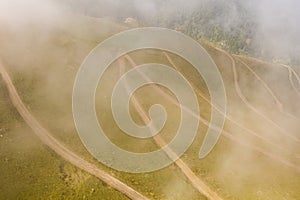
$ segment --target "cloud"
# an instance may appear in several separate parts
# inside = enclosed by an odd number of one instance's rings
[[[28,0],[24,1],[20,0],[0,0],[0,23],[3,25],[9,25],[7,26],[18,28],[34,24],[48,25],[56,21],[56,22],[62,19],[62,6],[57,4],[55,1],[45,0]]]

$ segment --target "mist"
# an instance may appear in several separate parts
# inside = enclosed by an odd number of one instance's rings
[[[292,59],[299,62],[300,44],[300,28],[299,24],[300,18],[300,2],[296,0],[289,0],[285,1],[277,0],[273,1],[265,0],[258,3],[257,9],[258,15],[257,13],[258,29],[256,35],[257,39],[260,39],[260,48],[266,55],[270,54],[275,58],[280,58],[285,59],[286,62],[291,62]]]
[[[279,60],[287,64],[294,63],[299,63],[300,41],[299,37],[300,31],[300,26],[298,26],[300,18],[299,10],[300,4],[297,0],[277,0],[273,1],[269,0],[255,1],[233,0],[228,1],[222,0],[192,0],[187,2],[182,0],[163,0],[159,1],[155,0],[150,1],[130,0],[123,0],[101,1],[92,0],[88,1],[73,1],[71,6],[74,11],[88,15],[98,17],[108,16],[119,19],[121,21],[128,17],[137,18],[143,26],[160,26],[175,29],[183,32],[191,36],[195,39],[205,38],[220,43],[228,43],[224,48],[235,53],[243,53],[261,57],[270,60]],[[196,33],[188,30],[192,28],[198,29]],[[239,40],[239,43],[227,42],[230,40]],[[218,31],[214,32],[216,28]]]
[[[87,0],[68,1],[46,0],[41,1],[33,0],[25,1],[15,0],[10,1],[0,0],[0,20],[2,24],[9,22],[9,25],[18,28],[26,26],[30,24],[42,25],[49,29],[56,23],[61,23],[69,12],[95,17],[109,17],[122,22],[128,17],[132,17],[138,19],[143,26],[161,26],[176,29],[188,34],[196,39],[204,38],[221,42],[238,38],[245,41],[240,41],[238,49],[226,47],[234,53],[247,53],[251,55],[263,57],[270,60],[279,60],[287,64],[292,63],[298,63],[299,59],[300,45],[300,26],[298,26],[300,19],[300,12],[299,14],[300,3],[296,0],[277,0],[273,1],[269,0],[255,1],[233,0],[228,1],[222,0],[192,0],[188,2],[181,0],[164,0],[160,1],[156,0],[149,1],[133,0]],[[216,33],[203,29],[216,29],[217,27],[220,36],[214,36]],[[188,31],[192,26],[200,30],[195,34]],[[196,17],[194,13],[200,13]]]
[[[36,25],[45,26],[50,26],[58,22],[63,19],[63,15],[64,7],[56,1],[46,0],[41,1],[35,0],[22,1],[18,0],[7,1],[5,0],[0,0],[0,21],[2,25],[4,24],[16,28],[25,28],[24,26]]]
[[[155,26],[164,27],[183,32],[199,42],[208,41],[215,45],[235,54],[244,54],[275,62],[289,64],[299,71],[300,59],[300,2],[296,0],[255,0],[251,1],[241,0],[103,0],[26,0],[0,0],[0,51],[1,59],[14,76],[18,89],[24,90],[22,94],[27,104],[31,106],[32,110],[42,123],[48,124],[51,129],[58,132],[55,136],[63,140],[65,136],[71,146],[77,148],[81,145],[80,140],[73,137],[76,133],[72,116],[72,89],[77,70],[88,53],[98,44],[111,35],[136,26],[124,23],[128,17],[135,19],[140,27]],[[206,162],[215,164],[209,171],[209,176],[215,176],[219,183],[226,188],[226,184],[230,182],[230,192],[243,194],[243,188],[251,188],[250,192],[257,192],[256,198],[267,198],[271,188],[258,188],[262,183],[267,182],[278,190],[282,179],[284,184],[289,185],[288,178],[293,177],[296,173],[288,168],[283,170],[280,165],[259,154],[236,143],[227,142],[224,148],[222,143],[218,143],[221,154],[198,162],[197,147],[195,151],[191,163],[196,162],[195,171],[204,166]],[[237,96],[234,87],[230,61],[223,55],[216,53],[210,48],[206,48],[221,69],[227,89],[229,102],[229,111],[238,121],[269,139],[280,144],[290,152],[286,153],[288,161],[294,154],[299,152],[298,145],[288,139],[277,129],[266,123],[246,108]],[[237,63],[241,87],[247,98],[251,100],[255,106],[275,120],[297,137],[298,124],[297,120],[278,115],[274,108],[273,99],[261,85],[251,83],[257,81],[254,76],[243,69],[241,62]],[[300,116],[299,98],[288,81],[288,71],[280,66],[265,68],[256,62],[247,61],[271,87],[279,97],[287,111],[296,115]],[[224,128],[245,143],[261,147],[276,155],[281,152],[244,134],[244,130],[228,122]],[[188,186],[187,180],[183,183],[179,180],[171,180],[169,185],[164,186],[163,192],[169,197],[176,190],[180,197]],[[212,185],[211,177],[203,175]],[[57,130],[57,126],[64,130],[62,134]]]

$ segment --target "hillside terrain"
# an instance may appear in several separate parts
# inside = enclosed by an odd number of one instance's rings
[[[42,27],[29,27],[22,33],[17,34],[7,26],[0,30],[0,58],[26,108],[54,138],[75,154],[149,199],[298,199],[300,195],[300,162],[299,131],[300,109],[299,105],[300,93],[300,71],[298,67],[264,62],[251,57],[231,54],[218,48],[218,44],[199,38],[200,43],[214,60],[222,76],[225,86],[227,98],[227,113],[220,113],[226,117],[225,125],[220,139],[212,152],[204,159],[198,159],[198,153],[209,124],[211,105],[210,95],[204,80],[186,60],[171,53],[151,49],[131,52],[112,63],[99,83],[96,95],[96,107],[99,123],[103,126],[108,138],[121,148],[135,152],[146,152],[159,149],[161,144],[170,142],[177,130],[180,119],[180,110],[174,94],[163,87],[156,85],[148,85],[137,90],[130,104],[130,109],[133,120],[140,125],[147,124],[149,107],[154,104],[158,103],[164,106],[168,114],[168,119],[158,139],[137,140],[124,134],[116,125],[111,112],[109,97],[115,84],[124,73],[138,65],[146,63],[160,63],[168,65],[179,72],[189,80],[197,96],[200,110],[200,123],[197,135],[192,145],[179,161],[165,168],[155,172],[138,174],[120,172],[109,168],[95,160],[84,147],[75,129],[72,112],[72,91],[77,72],[81,64],[90,51],[99,43],[115,33],[129,29],[125,24],[121,24],[109,18],[96,18],[78,15],[73,15],[53,27],[50,34]],[[12,102],[5,81],[1,77],[0,82],[0,199],[129,199],[128,195],[84,169],[80,169],[40,139],[28,125]]]

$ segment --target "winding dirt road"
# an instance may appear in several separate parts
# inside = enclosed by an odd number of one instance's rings
[[[294,73],[293,72],[289,67],[288,69],[289,75],[289,79],[292,86],[294,90],[298,95],[299,97],[300,95],[300,93],[299,88],[298,90],[294,82],[292,77]],[[297,75],[296,77],[298,80],[298,85],[300,85],[300,80],[297,78],[299,78]],[[285,65],[284,65],[282,66],[287,66]]]
[[[53,137],[36,119],[29,111],[21,99],[18,93],[11,80],[9,75],[4,67],[0,61],[0,72],[8,90],[10,98],[13,104],[17,110],[24,120],[44,144],[54,151],[63,158],[75,166],[93,175],[112,187],[117,190],[121,192],[131,199],[142,200],[147,200],[148,198],[139,193],[124,183],[110,175],[96,166],[83,159],[78,155],[74,153],[70,150],[62,143]]]
[[[243,61],[241,59],[237,58],[237,60],[243,64],[256,78],[256,79],[260,81],[264,87],[272,97],[276,104],[278,108],[278,109],[282,111],[283,109],[283,105],[277,97],[272,90],[262,78],[247,64]]]
[[[300,84],[300,78],[296,71],[290,66],[283,64],[278,64],[278,65],[283,67],[287,69],[289,74],[289,80],[292,86],[296,93],[300,96],[300,93],[299,88],[297,88],[292,78],[293,74],[296,79],[298,83],[299,86]],[[235,55],[235,56],[240,58],[245,59],[251,60],[265,65],[272,65],[270,64],[274,65],[274,63],[269,63],[265,61],[260,60],[252,57],[248,57],[241,55]]]
[[[272,90],[264,80],[252,69],[249,65],[239,58],[237,56],[237,60],[245,66],[255,77],[263,86],[268,92],[271,95],[279,110],[282,114],[288,116],[286,117],[291,117],[295,119],[299,120],[299,117],[295,116],[292,114],[285,111],[283,105],[279,99],[274,93]],[[294,83],[292,79],[292,72],[289,68],[288,70],[289,74],[289,79],[291,83],[295,90],[295,86]]]
[[[299,86],[300,84],[300,78],[296,72],[293,68],[287,65],[282,64],[280,65],[288,69],[289,75],[289,79],[292,86],[295,92],[300,96],[300,93],[299,88],[297,88],[293,80],[292,76],[294,75],[296,78]]]
[[[217,131],[222,131],[222,135],[232,141],[236,142],[236,143],[249,148],[257,152],[262,154],[271,159],[284,165],[292,168],[299,172],[300,172],[300,166],[297,165],[289,161],[282,157],[271,153],[263,149],[240,140],[240,139],[232,135],[232,134],[225,130],[215,126],[208,121],[204,119],[200,116],[196,115],[193,111],[188,112],[194,117],[196,118],[205,125]],[[179,106],[177,100],[173,98],[173,97],[166,93],[159,87],[155,85],[151,84],[150,86],[159,93],[163,96],[167,98],[170,102],[177,106]],[[125,54],[125,58],[130,62],[132,66],[137,66],[130,56],[126,55]],[[137,69],[137,70],[142,77],[147,80],[151,81],[148,77]],[[279,149],[279,145],[275,144],[276,145],[277,145]],[[185,108],[183,107],[183,109],[187,109]]]
[[[13,104],[24,120],[32,129],[34,132],[41,140],[45,144],[63,158],[77,167],[93,175],[127,196],[132,199],[147,199],[147,198],[122,182],[90,163],[71,151],[62,143],[53,137],[35,118],[26,107],[22,101],[8,74],[2,64],[0,62],[0,72],[5,83],[8,89],[10,98]],[[221,200],[221,198],[214,192],[202,181],[191,170],[180,158],[175,163],[191,182],[196,189],[204,195],[211,199]],[[300,171],[300,167],[286,160],[265,151],[257,147],[250,146],[249,144],[242,142],[238,139],[232,136],[229,132],[222,130],[224,136],[242,145],[247,146],[275,160]],[[139,101],[134,96],[132,99],[136,109],[145,123],[150,122],[146,112],[142,107]],[[157,86],[153,86],[159,93],[167,97],[174,104],[178,105],[178,102],[162,90]],[[154,139],[159,146],[165,146],[166,144],[164,140],[159,136],[155,136]],[[203,123],[208,126],[212,125],[207,121],[199,116],[195,116]],[[253,134],[254,132],[246,128],[234,121],[231,121],[235,124]],[[166,153],[172,158],[175,156],[170,148]],[[125,56],[133,66],[137,66],[129,56]],[[218,127],[212,127],[213,129],[217,130],[221,129]],[[170,63],[175,65],[168,56]],[[210,102],[207,98],[202,95],[204,99]],[[233,120],[226,116],[224,112],[225,117],[230,120]],[[144,74],[140,74],[146,78],[147,78]],[[234,80],[237,80],[236,75]],[[260,135],[254,134],[258,137]]]
[[[245,104],[245,105],[269,123],[273,125],[277,130],[292,140],[296,142],[300,142],[299,138],[296,137],[290,134],[275,122],[271,119],[266,116],[266,115],[262,113],[253,106],[246,98],[243,94],[239,85],[238,80],[238,74],[236,68],[236,63],[234,59],[230,54],[223,50],[215,47],[215,49],[216,49],[224,54],[230,59],[232,64],[232,68],[234,79],[235,88],[237,93],[240,98]]]
[[[214,200],[222,200],[222,198],[218,196],[218,194],[210,189],[188,166],[182,159],[178,158],[178,157],[171,149],[167,147],[167,144],[160,135],[155,135],[153,138],[157,145],[161,148],[165,147],[164,150],[166,154],[171,158],[169,159],[175,160],[175,163],[189,180],[192,184],[198,191],[209,199]],[[134,94],[131,97],[132,102],[136,110],[145,124],[149,124],[150,120],[145,109],[143,109],[141,104],[139,100],[136,98]],[[133,68],[137,65],[136,64],[133,60],[129,55],[125,55],[125,58],[129,61]],[[123,60],[119,60],[120,70],[120,74],[123,74],[124,70],[124,62],[121,61]],[[164,97],[166,94],[159,87],[151,85],[157,92],[159,88],[159,93],[163,92]],[[137,70],[143,77],[144,78],[149,79],[146,76]],[[155,131],[153,128],[152,132],[155,133]],[[177,101],[175,100],[176,104],[178,105]],[[128,88],[128,85],[124,87]],[[127,89],[127,90],[129,94],[129,90]]]
[[[226,114],[221,111],[218,107],[212,104],[199,89],[196,85],[191,82],[190,83],[195,90],[196,90],[197,94],[213,107],[229,121],[236,125],[238,127],[244,130],[250,134],[256,137],[273,146],[274,148],[279,149],[285,151],[286,149],[278,144],[272,142],[255,132],[245,127]],[[252,149],[260,153],[261,153],[270,158],[285,165],[289,166],[297,170],[298,171],[300,171],[300,167],[294,164],[283,158],[268,152],[262,149],[246,143],[242,142],[238,139],[232,136],[233,135],[225,130],[224,129],[222,135],[223,135],[227,138],[240,144],[244,146],[247,146]],[[180,72],[180,70],[178,66],[177,66],[166,52],[163,52],[169,62],[176,70]],[[201,122],[208,126],[209,126],[209,122],[207,120],[203,119],[199,116],[194,117],[198,117]],[[220,128],[212,126],[216,131]]]
[[[221,111],[218,107],[211,103],[211,102],[200,90],[193,82],[190,82],[190,83],[197,93],[197,94],[214,108],[222,115],[226,118],[225,119],[229,121],[246,132],[247,133],[258,138],[263,141],[269,144],[276,149],[285,150],[284,148],[280,146],[265,138],[259,134],[247,128],[235,120],[227,114]],[[163,52],[168,61],[177,71],[181,72],[181,71],[177,65],[173,62],[169,55],[165,52]]]
[[[217,195],[215,192],[211,191],[211,189],[205,185],[205,183],[199,179],[181,159],[178,159],[175,163],[181,170],[191,182],[196,189],[210,199],[221,198],[217,196],[215,197],[208,195],[213,194]],[[236,142],[241,145],[248,147],[274,160],[292,168],[300,172],[300,167],[278,156],[268,152],[258,147],[255,147],[238,139],[228,132],[222,129],[222,135],[231,140]],[[133,96],[132,99],[134,105],[136,109],[140,115],[144,123],[148,124],[149,120],[146,111],[142,107],[139,101]],[[159,87],[155,85],[151,84],[150,86],[159,93],[163,96],[167,98],[172,104],[179,106],[178,102],[173,97],[166,93]],[[212,125],[206,120],[195,114],[195,113],[191,112],[190,114],[197,118],[200,121],[207,126],[211,126],[215,130],[220,130],[220,128]],[[167,144],[159,136],[155,136],[154,138],[156,142],[159,146],[164,146]],[[125,57],[130,63],[133,67],[138,66],[129,55],[125,55]],[[146,80],[152,81],[148,77],[137,69],[140,75]],[[171,150],[169,148],[167,153],[171,158],[174,156]],[[120,62],[120,68],[124,68],[124,63]],[[174,62],[169,58],[173,66]],[[276,144],[273,144],[278,147],[280,147]],[[124,71],[122,70],[120,73]]]

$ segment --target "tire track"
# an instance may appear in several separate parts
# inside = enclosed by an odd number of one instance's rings
[[[237,58],[237,60],[243,64],[256,78],[263,86],[268,92],[272,97],[274,101],[277,106],[277,107],[282,114],[295,119],[299,120],[300,118],[296,116],[292,115],[294,114],[289,113],[284,110],[283,105],[279,99],[274,93],[270,87],[268,85],[253,69],[247,64],[243,61],[241,59]],[[289,80],[292,81],[292,71],[289,69],[288,68],[289,74]],[[294,85],[294,83],[292,82],[293,84],[291,85]]]
[[[153,138],[156,143],[160,148],[164,148],[165,153],[170,157],[170,159],[174,160],[175,163],[189,180],[192,184],[198,191],[209,199],[214,200],[222,200],[222,198],[218,196],[218,194],[211,190],[199,177],[195,175],[192,171],[182,159],[178,158],[178,156],[168,147],[166,142],[165,142],[161,136],[157,135],[156,134]],[[142,120],[145,124],[149,124],[150,120],[145,109],[143,109],[141,104],[134,94],[131,97],[132,102],[135,108],[139,114]],[[136,64],[130,56],[126,55],[125,54],[125,58],[129,61],[133,68],[137,65]],[[123,62],[119,60],[120,69],[120,73],[123,74],[124,68],[124,62]],[[125,85],[126,89],[129,94],[129,90],[127,85]],[[154,129],[150,127],[152,132],[156,132],[155,131]],[[137,70],[140,74],[142,73]],[[145,78],[145,75],[142,76]]]
[[[212,124],[208,121],[197,115],[193,112],[188,110],[183,105],[183,109],[190,113],[193,117],[197,118],[200,122],[216,131],[222,131],[222,135],[228,139],[232,141],[237,142],[236,143],[249,148],[268,157],[273,160],[284,165],[294,169],[298,172],[300,172],[300,166],[297,165],[277,155],[270,153],[263,149],[252,145],[241,140],[233,136],[231,133]],[[150,86],[160,94],[165,97],[172,103],[177,106],[180,106],[176,100],[171,96],[163,91],[162,89],[155,85],[151,84]],[[130,56],[126,55],[125,54],[125,58],[130,62],[132,66],[136,66],[135,62],[132,60]],[[146,80],[151,81],[148,77],[137,69],[136,69],[142,77]]]
[[[238,122],[236,121],[228,115],[220,110],[218,107],[211,103],[211,102],[199,89],[194,83],[190,82],[190,83],[192,86],[196,91],[198,95],[213,107],[222,115],[229,121],[238,127],[245,131],[250,135],[254,136],[260,139],[269,144],[273,147],[280,150],[284,150],[285,152],[285,148],[282,147],[265,138],[259,134],[247,128]],[[169,62],[177,71],[181,72],[181,71],[177,65],[173,62],[169,55],[165,52],[163,52],[163,53]]]
[[[255,77],[264,87],[272,97],[275,102],[275,103],[280,111],[284,110],[283,109],[283,105],[277,97],[272,90],[262,78],[247,64],[241,60],[242,59],[237,58],[239,62],[241,62]]]
[[[253,106],[251,104],[246,98],[243,94],[240,87],[239,88],[238,78],[238,74],[236,70],[236,63],[234,59],[230,54],[223,50],[215,47],[215,49],[216,49],[224,54],[231,60],[232,64],[232,68],[234,79],[235,88],[237,93],[240,98],[245,104],[245,105],[269,123],[271,124],[279,131],[283,134],[288,137],[292,140],[298,143],[300,142],[300,140],[296,137],[288,133],[280,126],[275,122],[266,116],[258,110]]]
[[[289,80],[291,85],[296,93],[300,96],[300,93],[299,88],[296,87],[293,79],[292,78],[293,74],[294,75],[298,83],[299,86],[300,84],[300,78],[296,71],[290,66],[283,64],[278,64],[278,65],[283,67],[287,69],[289,74]],[[252,57],[248,57],[240,55],[234,55],[240,58],[251,60],[252,60],[259,63],[266,65],[270,65],[270,64],[274,65],[274,63],[269,63],[265,61],[260,60]]]
[[[139,200],[147,200],[148,198],[139,193],[124,183],[110,175],[96,166],[90,163],[79,156],[66,147],[65,145],[53,137],[36,119],[29,111],[21,99],[16,89],[11,80],[9,75],[1,62],[0,64],[0,72],[9,92],[9,96],[14,106],[24,120],[33,131],[43,143],[67,161],[79,168],[87,172],[101,180],[112,187],[116,190],[119,191],[128,197],[132,199]]]
[[[288,69],[289,75],[289,79],[292,86],[295,92],[300,96],[300,93],[299,88],[296,87],[292,77],[293,74],[295,76],[298,82],[298,85],[300,85],[300,78],[296,72],[293,68],[287,65],[281,64],[280,65]]]
[[[195,90],[196,90],[197,94],[213,107],[229,121],[236,125],[238,127],[242,129],[247,132],[248,132],[248,134],[252,135],[260,139],[269,144],[275,148],[279,150],[286,151],[286,148],[280,146],[280,145],[270,141],[252,130],[245,127],[241,124],[226,114],[221,111],[217,106],[213,105],[210,101],[199,89],[194,83],[190,82],[190,83]],[[163,53],[166,57],[169,62],[177,71],[181,72],[181,71],[177,65],[175,64],[167,53],[163,51]],[[266,153],[263,149],[255,148],[254,147],[250,145],[246,145],[253,149],[254,149],[261,153],[264,152],[264,154],[268,156],[269,157],[278,157],[270,153]],[[285,162],[285,161],[282,163],[289,163],[289,161]],[[291,165],[291,166],[295,164],[290,163]],[[298,157],[296,156],[295,156],[296,158]],[[281,159],[280,157],[279,160]]]

